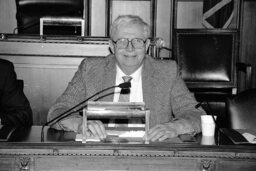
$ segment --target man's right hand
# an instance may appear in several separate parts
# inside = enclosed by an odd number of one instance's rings
[[[106,138],[107,136],[105,129],[105,128],[102,122],[98,120],[89,120],[87,121],[88,131],[89,131],[93,134],[91,135],[94,136],[102,140]]]
[[[89,120],[87,121],[87,125],[88,129],[86,133],[88,137],[89,136],[93,136],[102,140],[106,138],[107,134],[106,133],[105,128],[102,122],[98,120]],[[67,131],[73,131],[78,133],[82,133],[83,124],[82,119],[83,118],[70,118],[65,120],[64,120],[60,123],[64,130]]]

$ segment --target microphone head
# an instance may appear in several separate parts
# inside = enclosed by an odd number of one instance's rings
[[[122,89],[127,89],[131,88],[131,82],[125,82],[118,85],[118,87]]]
[[[196,110],[197,109],[202,106],[202,102],[199,102],[199,103],[195,105]]]

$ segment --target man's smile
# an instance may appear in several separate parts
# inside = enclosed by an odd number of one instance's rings
[[[134,58],[138,56],[136,55],[124,55],[124,57],[130,58]]]

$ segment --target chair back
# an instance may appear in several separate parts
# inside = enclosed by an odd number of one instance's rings
[[[232,97],[227,98],[226,104],[227,114],[227,120],[229,123],[230,128],[235,129],[255,129],[256,127],[256,89],[248,89]]]
[[[175,32],[174,53],[174,57],[177,61],[181,70],[181,74],[183,78],[186,82],[189,88],[216,88],[220,89],[227,88],[229,89],[236,88],[236,77],[235,66],[237,58],[236,43],[236,31],[219,31],[219,32],[204,30],[195,30],[185,29],[183,30],[178,30]]]
[[[16,14],[18,29],[18,33],[21,34],[39,34],[39,30],[40,18],[43,17],[78,17],[82,18],[83,16],[84,2],[83,0],[57,0],[59,1],[53,0],[16,0],[17,13]],[[59,32],[67,30],[68,29],[58,29]]]
[[[246,77],[246,86],[251,87],[252,67],[249,65],[241,64],[238,60],[238,32],[235,30],[220,30],[188,29],[174,29],[173,56],[179,66],[182,78],[184,79],[189,89],[194,93],[197,100],[202,103],[202,107],[210,114],[211,113],[218,116],[217,119],[220,125],[221,126],[225,126],[226,122],[225,117],[225,102],[227,97],[237,94],[241,90],[238,86],[238,80],[241,80],[239,75]],[[206,102],[210,103],[208,106]]]

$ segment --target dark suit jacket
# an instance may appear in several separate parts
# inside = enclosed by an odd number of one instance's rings
[[[13,64],[10,62],[6,60],[0,59],[0,116],[2,125],[26,126],[32,125],[32,111],[29,102],[24,94],[23,89],[23,83],[19,82],[16,77],[16,73],[15,73]]]
[[[164,61],[156,60],[146,55],[144,62],[142,72],[142,79],[143,97],[146,107],[150,109],[150,127],[160,124],[171,122],[179,123],[179,133],[196,132],[200,132],[200,115],[205,114],[201,109],[195,109],[196,101],[192,93],[190,93],[179,74],[176,62],[174,61]],[[56,104],[49,110],[48,117],[48,121],[61,113],[82,101],[86,98],[105,88],[115,85],[116,69],[114,56],[111,55],[105,58],[85,58],[80,65],[78,70],[65,91],[57,100]],[[103,101],[113,101],[113,94],[101,99]],[[55,129],[61,129],[57,124]],[[74,115],[71,117],[79,117]]]

